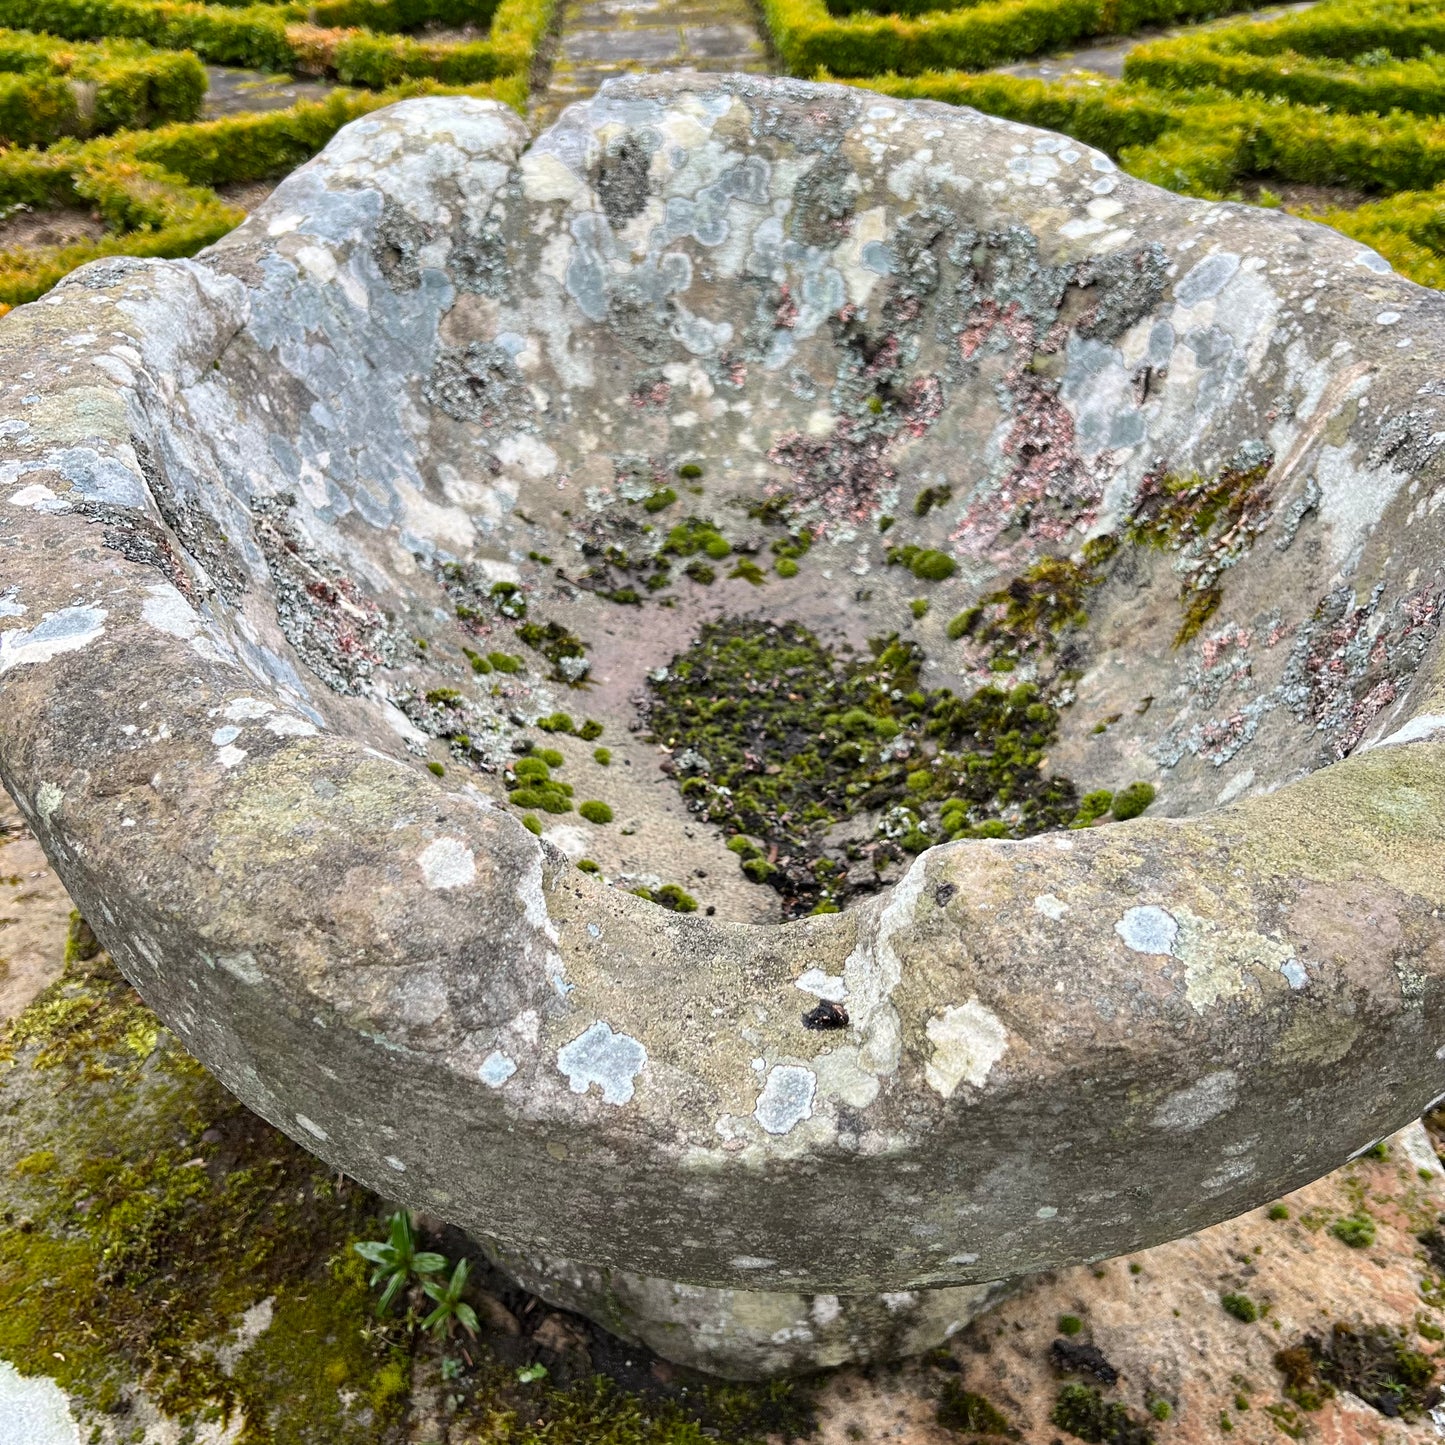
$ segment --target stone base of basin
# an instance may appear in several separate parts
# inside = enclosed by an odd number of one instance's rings
[[[848,1295],[714,1288],[683,1284],[621,1269],[593,1266],[513,1248],[485,1239],[478,1241],[493,1264],[549,1304],[584,1315],[630,1343],[641,1344],[674,1363],[732,1379],[755,1380],[846,1365],[898,1360],[936,1348],[1015,1290],[1018,1280],[930,1289]]]

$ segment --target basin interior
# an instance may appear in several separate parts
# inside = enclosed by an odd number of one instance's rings
[[[1022,836],[1131,813],[1192,814],[1338,760],[1396,719],[1441,616],[1438,578],[1386,567],[1372,529],[1407,461],[1365,457],[1347,436],[1368,376],[1348,355],[1330,360],[1330,317],[1312,308],[1303,221],[1164,197],[1060,138],[962,113],[840,92],[824,107],[782,86],[752,100],[741,81],[609,90],[529,146],[514,124],[481,105],[446,122],[473,159],[445,174],[427,174],[421,141],[407,186],[360,163],[387,138],[384,115],[354,127],[211,255],[252,288],[250,317],[148,459],[157,499],[269,676],[328,725],[490,796],[613,883],[724,918],[768,922],[840,907],[887,886],[920,848],[953,837]],[[361,225],[361,243],[317,246],[337,216]]]

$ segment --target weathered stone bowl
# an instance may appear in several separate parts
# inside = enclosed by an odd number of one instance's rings
[[[477,1232],[520,1277],[679,1358],[750,1375],[931,1344],[1021,1273],[1140,1248],[1271,1200],[1402,1125],[1445,1087],[1445,675],[1437,636],[1445,597],[1445,304],[1342,235],[1287,215],[1166,195],[1069,140],[969,112],[794,82],[688,76],[614,84],[535,141],[497,104],[412,100],[353,125],[199,260],[97,262],[0,325],[0,770],[75,898],[149,1003],[248,1105],[366,1185]]]

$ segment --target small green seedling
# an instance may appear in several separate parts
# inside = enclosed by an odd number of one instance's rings
[[[423,1289],[437,1307],[421,1321],[421,1326],[438,1334],[451,1334],[454,1324],[459,1323],[474,1338],[478,1331],[478,1322],[474,1309],[462,1299],[470,1269],[469,1261],[462,1259],[457,1262],[449,1279],[445,1284],[434,1278],[423,1280]]]
[[[354,1246],[357,1253],[375,1266],[370,1282],[373,1288],[385,1283],[377,1307],[377,1315],[384,1315],[405,1287],[413,1274],[423,1279],[445,1269],[447,1262],[443,1255],[418,1250],[409,1211],[398,1211],[389,1220],[389,1236],[387,1240],[358,1242]]]

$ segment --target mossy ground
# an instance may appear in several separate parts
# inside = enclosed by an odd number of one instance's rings
[[[438,1340],[414,1329],[415,1317],[429,1304],[417,1293],[394,1318],[379,1321],[356,1240],[383,1236],[386,1204],[310,1156],[241,1105],[187,1055],[78,925],[63,976],[0,1036],[0,1356],[26,1375],[50,1376],[70,1395],[78,1415],[122,1442],[140,1439],[155,1407],[180,1426],[182,1441],[205,1422],[231,1421],[237,1445],[386,1445],[422,1437],[431,1418],[450,1445],[699,1445],[706,1439],[740,1442],[792,1438],[809,1427],[809,1392],[790,1385],[724,1386],[671,1371],[666,1385],[651,1381],[649,1353],[627,1346],[628,1379],[622,1384],[583,1365],[565,1368],[522,1333]],[[520,1293],[481,1266],[473,1276],[521,1311]],[[242,1321],[267,1300],[270,1320],[243,1346]],[[518,1366],[540,1360],[553,1367],[532,1384],[518,1381]],[[455,1255],[467,1251],[466,1239],[450,1231],[441,1240]]]

